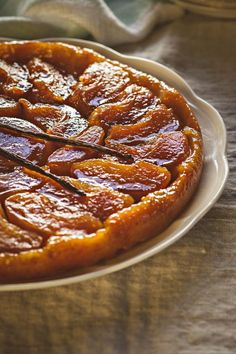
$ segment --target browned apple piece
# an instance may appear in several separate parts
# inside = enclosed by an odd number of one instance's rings
[[[9,42],[1,43],[0,52],[0,57],[8,61],[11,61],[13,57],[17,62],[26,63],[34,57],[38,57],[55,66],[62,70],[72,74],[77,73],[81,74],[85,69],[89,65],[94,62],[99,61],[105,60],[105,58],[99,54],[89,49],[58,42],[26,41],[24,43],[17,41]]]
[[[116,141],[123,144],[138,144],[147,142],[147,139],[153,139],[154,135],[160,133],[177,130],[180,126],[179,122],[173,113],[172,109],[168,109],[165,105],[158,105],[155,109],[148,111],[145,115],[141,120],[134,124],[122,125],[113,125],[109,131],[109,134],[106,140],[109,145],[109,140]]]
[[[33,57],[37,57],[46,62],[54,66],[63,72],[64,71],[73,75],[78,75],[82,74],[85,69],[91,64],[95,62],[103,61],[104,57],[97,53],[92,50],[86,48],[82,48],[63,43],[43,42],[29,42],[25,44],[25,51],[20,51],[20,48],[14,48],[16,56],[21,61],[29,61]]]
[[[70,180],[76,187],[85,191],[87,196],[79,196],[63,189],[53,181],[47,182],[41,187],[37,189],[32,193],[18,193],[6,199],[5,204],[5,210],[9,221],[24,229],[37,232],[45,237],[56,236],[63,236],[74,235],[74,237],[80,237],[95,231],[103,226],[100,220],[104,220],[111,214],[131,205],[134,200],[130,197],[110,189],[91,186],[83,182]]]
[[[157,78],[140,71],[137,70],[131,67],[127,67],[127,65],[125,69],[129,74],[129,76],[131,80],[131,82],[136,84],[147,88],[153,92],[155,96],[159,97],[162,86],[162,82],[160,82]]]
[[[102,227],[102,224],[100,220],[92,215],[82,204],[68,203],[64,202],[63,198],[56,198],[52,195],[48,195],[37,192],[30,193],[26,192],[22,193],[16,194],[6,199],[5,204],[5,210],[9,221],[24,229],[39,233],[45,237],[56,236],[60,236],[73,235],[79,237],[93,232]]]
[[[144,158],[152,161],[157,159],[163,163],[169,165],[173,164],[177,165],[184,161],[190,153],[190,149],[187,138],[185,134],[179,131],[175,132],[165,133],[160,135],[160,137],[153,141],[153,147],[147,150]]]
[[[29,90],[32,86],[32,84],[28,81],[29,77],[29,73],[27,68],[23,65],[22,66],[15,62],[11,64],[9,64],[3,60],[0,60],[0,79],[2,82],[2,89],[3,93],[10,96],[10,97],[17,98],[24,96]]]
[[[168,165],[168,167],[175,166],[183,162],[190,153],[190,149],[186,135],[179,131],[174,132],[169,132],[161,134],[155,137],[151,140],[148,140],[147,144],[143,144],[134,146],[127,145],[119,143],[116,141],[111,139],[106,141],[107,145],[112,148],[120,151],[127,154],[131,154],[135,160],[144,159],[147,161],[154,163],[158,165]]]
[[[51,128],[65,116],[61,113],[61,109],[57,106],[44,103],[39,103],[33,104],[29,101],[25,99],[21,99],[20,98],[19,103],[21,105],[22,113],[22,117],[28,121],[30,121],[41,129],[45,131],[46,131]]]
[[[57,135],[62,135],[65,137],[70,137],[75,136],[79,134],[88,127],[88,123],[86,119],[82,118],[79,112],[75,109],[67,105],[54,105],[43,103],[39,103],[33,104],[25,99],[20,99],[19,102],[22,108],[22,114],[25,119],[33,123],[39,127],[43,130],[49,133]]]
[[[89,158],[96,156],[98,154],[94,150],[90,149],[82,148],[74,148],[67,146],[69,147],[63,147],[58,149],[51,154],[48,159],[48,164],[50,168],[51,172],[60,175],[70,175],[71,165],[75,162],[82,161]],[[80,135],[79,134],[78,139],[89,143],[95,143],[101,145],[103,142],[105,134],[102,128],[97,126],[92,126]]]
[[[15,101],[15,100],[4,95],[0,95],[0,116],[13,117],[20,117],[21,111],[21,109],[19,103]]]
[[[19,102],[20,105],[22,110],[22,117],[28,121],[32,122],[34,124],[43,130],[46,131],[54,126],[61,118],[62,120],[63,115],[60,108],[59,107],[44,103],[39,103],[33,104],[27,100],[25,99],[20,99]]]
[[[170,172],[164,167],[159,167],[144,161],[140,161],[130,165],[127,165],[112,161],[100,159],[93,159],[82,162],[76,163],[72,165],[72,172],[79,180],[96,185],[102,185],[124,193],[130,194],[135,200],[139,200],[143,196],[151,192],[167,187],[170,181]]]
[[[176,90],[167,86],[167,85],[162,82],[161,84],[160,97],[162,103],[169,107],[173,109],[174,113],[178,115],[183,126],[187,126],[191,127],[197,131],[201,131],[197,120],[194,114],[184,97]]]
[[[29,98],[38,100],[42,102],[51,103],[64,103],[67,98],[72,92],[72,88],[76,83],[75,78],[71,75],[63,74],[59,71],[52,65],[37,58],[33,58],[27,65],[30,75],[30,80],[34,87]]]
[[[40,193],[48,196],[52,196],[59,200],[61,199],[63,204],[72,205],[79,205],[79,207],[92,213],[96,217],[103,221],[112,214],[117,212],[122,209],[130,206],[134,201],[132,197],[128,195],[119,192],[103,186],[94,186],[76,179],[72,179],[68,177],[65,179],[77,188],[85,192],[87,196],[79,197],[68,191],[62,190],[54,181],[47,182],[41,187],[35,190]]]
[[[35,233],[30,232],[23,230],[17,226],[10,223],[4,218],[0,217],[0,252],[13,253],[18,253],[24,251],[28,251],[32,249],[37,249],[41,247],[43,242],[43,237]]]
[[[50,151],[48,143],[43,141],[32,138],[22,136],[18,133],[11,130],[0,128],[0,146],[8,150],[9,152],[14,153],[22,157],[30,160],[34,163],[39,164],[44,164]],[[19,118],[5,117],[0,117],[0,122],[7,124],[11,124],[11,126],[36,132],[40,132],[41,130],[31,123],[26,121]],[[6,165],[6,159],[0,157],[0,164]],[[16,164],[9,161],[9,166],[13,166]]]
[[[76,77],[82,74],[87,67],[91,64],[95,62],[100,62],[106,59],[101,55],[88,48],[81,48],[77,46],[72,46],[68,44],[62,43],[47,43],[47,48],[42,48],[41,52],[42,52],[41,56],[42,60],[44,60],[53,65],[61,70],[71,74]],[[53,50],[53,56],[51,54]]]
[[[75,87],[74,91],[69,98],[68,102],[82,113],[87,118],[93,109],[103,104],[110,102],[116,98],[122,90],[126,87],[129,82],[129,76],[127,72],[123,70],[120,66],[112,64],[108,62],[98,62],[100,63],[95,63],[89,66],[80,77],[78,83]]]
[[[2,201],[9,196],[18,192],[29,191],[31,191],[38,187],[42,184],[42,179],[40,179],[40,177],[27,172],[27,170],[26,170],[21,167],[15,167],[12,171],[6,172],[2,172],[0,169],[0,202]]]
[[[134,123],[141,119],[147,111],[154,107],[158,104],[158,100],[151,91],[144,87],[139,86],[135,85],[131,85],[126,87],[122,93],[116,98],[116,102],[104,105],[95,109],[92,113],[89,118],[89,123],[92,125],[99,125],[106,129],[113,125],[120,124],[129,124]]]
[[[47,132],[48,133],[69,138],[73,138],[77,137],[88,128],[88,122],[85,118],[81,117],[80,113],[75,109],[67,105],[64,105],[59,107],[63,116],[53,127],[48,129]]]

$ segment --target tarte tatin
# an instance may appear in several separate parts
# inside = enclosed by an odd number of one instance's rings
[[[0,202],[0,282],[30,280],[60,275],[72,270],[93,265],[156,235],[169,225],[184,208],[192,196],[198,184],[202,170],[203,152],[201,132],[196,118],[182,95],[156,78],[105,57],[91,50],[61,43],[30,41],[0,43]]]

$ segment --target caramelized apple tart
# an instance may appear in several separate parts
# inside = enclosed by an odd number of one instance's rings
[[[93,265],[156,235],[169,225],[184,208],[192,196],[198,184],[202,169],[203,153],[201,132],[194,114],[181,94],[156,78],[105,57],[89,49],[54,42],[22,41],[16,42],[4,42],[0,44],[0,246],[0,282],[38,279],[62,274],[83,267]]]

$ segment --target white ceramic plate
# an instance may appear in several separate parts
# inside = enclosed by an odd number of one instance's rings
[[[52,39],[51,38],[46,40],[60,41],[91,48],[112,59],[114,59],[157,77],[178,90],[184,95],[199,120],[203,135],[205,154],[205,161],[202,176],[199,187],[192,201],[181,215],[163,232],[150,240],[138,245],[131,250],[101,264],[88,268],[79,270],[62,278],[50,279],[43,281],[0,285],[0,291],[12,291],[44,288],[74,283],[94,278],[117,271],[137,263],[161,251],[175,242],[192,228],[214,204],[219,197],[223,189],[228,173],[228,164],[225,156],[226,140],[226,130],[222,119],[218,112],[209,104],[197,96],[183,79],[173,71],[165,66],[152,61],[140,58],[122,55],[111,49],[100,44],[84,40],[66,39],[62,38]]]

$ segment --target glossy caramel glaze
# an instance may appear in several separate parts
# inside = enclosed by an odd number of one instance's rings
[[[87,148],[72,147],[20,134],[12,129],[0,128],[0,147],[27,159],[66,180],[85,193],[85,196],[78,196],[66,190],[48,178],[26,169],[0,156],[0,282],[53,276],[76,268],[94,264],[155,235],[169,225],[181,211],[193,194],[200,178],[203,157],[201,132],[196,119],[184,98],[178,92],[151,76],[106,58],[91,50],[64,44],[32,41],[28,42],[6,42],[0,44],[0,123],[35,132],[43,132],[108,147],[132,156],[132,162]]]

